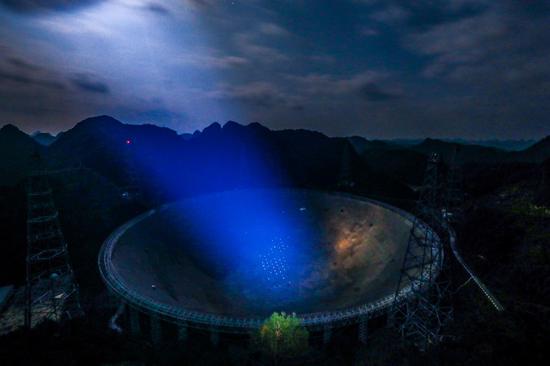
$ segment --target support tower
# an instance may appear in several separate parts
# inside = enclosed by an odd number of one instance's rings
[[[446,240],[446,232],[442,228],[441,201],[443,197],[439,168],[440,160],[438,154],[432,154],[428,160],[424,181],[416,208],[417,214],[413,222],[405,255],[390,317],[394,322],[403,338],[411,342],[421,349],[425,349],[431,345],[440,342],[443,338],[442,327],[451,318],[451,307],[447,304],[449,284],[446,278],[442,275],[444,256],[443,244]],[[410,285],[411,296],[409,300],[401,301],[400,291]]]
[[[70,263],[67,247],[59,222],[59,214],[55,206],[46,170],[35,170],[29,176],[27,182],[27,202],[28,206],[27,225],[27,245],[25,303],[25,327],[29,329],[46,319],[52,320],[57,322],[79,316],[82,312],[79,300],[79,292]]]

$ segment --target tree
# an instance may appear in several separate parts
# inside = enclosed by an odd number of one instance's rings
[[[292,357],[301,355],[307,351],[309,334],[307,330],[302,324],[301,320],[294,314],[287,314],[274,312],[264,323],[259,329],[258,340],[263,350],[269,353],[275,361],[280,358]]]

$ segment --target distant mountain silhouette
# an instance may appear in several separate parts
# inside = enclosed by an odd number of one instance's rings
[[[550,157],[550,136],[549,136],[532,145],[526,149],[517,151],[508,151],[495,148],[471,144],[462,144],[434,139],[425,139],[422,143],[407,147],[410,149],[427,155],[431,152],[437,152],[441,157],[443,161],[449,163],[454,153],[457,148],[456,162],[460,164],[469,163],[487,163],[491,164],[496,163],[515,162],[534,163],[538,164],[543,162],[546,158]]]
[[[412,150],[403,148],[387,148],[383,149],[371,149],[364,152],[362,157],[368,165],[377,170],[395,178],[401,182],[411,186],[417,186],[421,184],[424,176],[427,159],[427,154]]]
[[[548,136],[534,144],[528,148],[524,150],[512,153],[512,159],[515,160],[525,162],[532,162],[541,163],[550,157],[550,136]]]
[[[256,186],[297,186],[324,189],[342,189],[364,194],[409,198],[414,197],[413,188],[421,183],[425,167],[426,157],[433,152],[438,152],[447,164],[457,149],[457,163],[478,163],[485,164],[514,162],[525,163],[539,163],[550,156],[550,138],[544,139],[525,150],[514,152],[470,144],[466,145],[434,139],[426,139],[414,145],[400,145],[393,142],[367,140],[358,136],[346,138],[331,138],[319,132],[301,129],[273,131],[257,123],[243,125],[230,121],[222,125],[216,122],[192,134],[178,134],[171,129],[150,125],[128,125],[108,116],[98,116],[83,120],[69,130],[59,134],[50,146],[42,146],[14,126],[5,126],[0,133],[2,154],[0,161],[3,185],[12,185],[21,180],[26,172],[29,157],[33,151],[42,151],[51,167],[65,167],[81,163],[120,187],[127,186],[131,170],[147,193],[161,200],[172,199],[185,195],[216,190]]]
[[[191,135],[182,136],[169,129],[148,125],[126,125],[109,116],[100,116],[84,120],[71,129],[60,135],[48,149],[50,164],[65,166],[79,161],[120,185],[124,185],[129,162],[133,166],[142,183],[151,191],[165,190],[164,194],[173,197],[205,191],[253,186],[288,185],[329,189],[360,187],[370,193],[385,194],[391,192],[400,196],[407,196],[412,194],[409,188],[383,173],[372,169],[355,151],[346,138],[330,138],[318,132],[303,130],[272,131],[258,123],[253,123],[246,126],[230,121],[223,125],[215,123]]]
[[[42,147],[28,135],[21,131],[16,127],[8,123],[0,129],[0,185],[14,185],[23,179],[27,174],[32,158],[33,154],[43,151]]]
[[[396,148],[397,146],[393,144],[384,141],[376,140],[368,140],[362,137],[358,136],[352,136],[347,139],[351,144],[356,152],[360,155],[362,155],[368,150],[383,150],[387,149]]]
[[[382,172],[372,169],[361,157],[346,138],[330,138],[320,133],[304,130],[285,130],[272,132],[276,137],[277,141],[283,152],[282,156],[286,159],[283,164],[290,170],[293,182],[308,186],[314,183],[320,184],[323,188],[340,187],[345,186],[362,187],[364,193],[379,195],[394,195],[398,197],[410,197],[412,193],[409,188]]]
[[[32,134],[31,133],[31,137],[37,142],[42,145],[47,146],[51,145],[56,139],[56,137],[48,133],[38,131]]]
[[[506,160],[510,153],[496,148],[470,144],[466,145],[457,143],[447,142],[440,140],[427,138],[420,144],[409,147],[412,150],[428,155],[433,152],[438,153],[444,162],[449,163],[453,157],[454,152],[458,148],[456,156],[456,163],[468,163],[472,162],[479,163],[493,163]]]
[[[139,150],[153,154],[157,151],[162,151],[169,153],[170,147],[178,146],[181,140],[175,131],[152,125],[128,125],[108,116],[99,116],[86,119],[80,122],[76,126],[60,135],[48,149],[48,154],[51,164],[61,166],[69,166],[79,162],[91,168],[108,177],[119,184],[123,184],[125,179],[125,172],[123,168],[125,156],[125,150],[132,149],[131,155],[135,155],[135,147],[139,145]]]
[[[454,139],[444,139],[444,141],[454,143],[459,143],[463,145],[475,145],[487,147],[491,147],[507,151],[516,151],[525,150],[536,142],[536,140],[501,140],[497,139],[477,140],[470,140],[458,138]]]
[[[461,138],[444,138],[439,140],[449,143],[457,143],[463,145],[477,145],[479,146],[496,148],[501,150],[510,151],[519,151],[527,148],[534,144],[537,140],[510,140],[512,139],[504,140],[496,139],[476,140],[472,140]],[[425,139],[394,139],[385,141],[394,145],[407,146],[417,145],[423,142]]]

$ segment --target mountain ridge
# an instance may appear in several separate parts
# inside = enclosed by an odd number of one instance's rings
[[[26,177],[29,171],[33,155],[44,150],[44,147],[40,145],[31,137],[12,124],[7,124],[0,128],[0,185],[12,185],[16,184]]]
[[[550,156],[550,136],[521,151],[507,151],[493,147],[445,141],[431,138],[427,138],[414,145],[401,145],[390,141],[368,140],[360,136],[340,137],[330,137],[320,132],[304,129],[272,130],[256,122],[245,125],[230,120],[222,124],[214,122],[203,129],[192,134],[179,134],[171,129],[150,124],[137,125],[124,123],[110,116],[102,115],[87,118],[79,122],[72,128],[59,134],[51,144],[43,146],[13,125],[5,125],[0,130],[0,136],[16,136],[24,150],[34,149],[46,155],[52,166],[62,167],[82,163],[120,185],[125,185],[125,167],[128,148],[132,148],[137,158],[133,163],[145,180],[155,176],[165,182],[184,182],[180,185],[174,183],[170,189],[172,193],[187,189],[194,191],[202,186],[213,188],[225,179],[235,184],[251,179],[253,170],[266,181],[273,180],[281,184],[309,185],[314,182],[324,188],[336,187],[344,174],[340,170],[348,170],[353,172],[351,179],[361,180],[365,186],[381,193],[384,189],[383,180],[393,181],[394,186],[388,190],[403,190],[407,196],[408,187],[420,184],[427,154],[438,152],[444,162],[449,163],[457,150],[457,163],[503,163],[516,161],[538,164]],[[25,167],[16,167],[11,184],[24,176]],[[248,164],[249,178],[238,177],[235,171]],[[287,169],[288,179],[286,183],[280,174],[283,166]],[[0,158],[0,165],[7,166],[5,159]],[[14,165],[26,163],[24,158]],[[197,179],[200,174],[205,180]],[[6,169],[4,175],[10,175]]]

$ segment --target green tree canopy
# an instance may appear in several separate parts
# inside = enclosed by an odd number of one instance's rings
[[[309,334],[307,330],[302,324],[300,319],[294,314],[288,314],[275,312],[264,322],[259,331],[259,340],[262,347],[274,357],[290,357],[300,355],[307,351]]]

